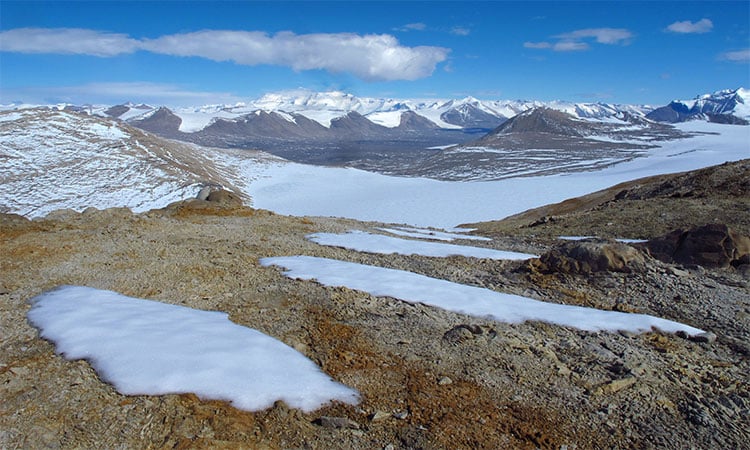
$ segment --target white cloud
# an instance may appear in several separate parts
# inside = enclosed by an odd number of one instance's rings
[[[552,47],[554,51],[560,52],[577,51],[584,51],[589,49],[591,47],[587,43],[583,42],[575,41],[561,41],[556,43]]]
[[[20,28],[11,30],[0,32],[0,51],[27,53],[48,53],[89,55],[103,57],[108,57],[126,53],[131,53],[137,50],[140,42],[123,34],[105,33],[87,29],[67,28]]]
[[[584,40],[592,39],[596,42],[602,44],[613,45],[617,44],[626,45],[634,37],[633,33],[626,29],[616,28],[590,28],[588,29],[582,29],[553,36],[552,37],[558,41],[554,42],[541,41],[543,42],[526,42],[522,45],[526,48],[537,49],[549,49],[559,52],[582,51],[588,50],[591,46]]]
[[[450,50],[446,48],[428,46],[408,47],[400,45],[396,38],[390,35],[361,35],[350,33],[326,33],[299,35],[289,32],[283,32],[272,35],[263,32],[210,30],[164,36],[154,39],[137,40],[121,34],[102,33],[93,30],[73,29],[37,29],[27,28],[7,31],[0,34],[1,50],[6,51],[28,53],[46,53],[83,54],[103,57],[142,50],[165,55],[200,57],[216,61],[230,61],[244,65],[259,65],[264,64],[286,66],[298,71],[319,69],[334,72],[347,72],[368,81],[385,80],[414,80],[431,75],[438,63],[445,61]]]
[[[523,46],[525,47],[523,48],[540,49],[547,49],[552,48],[552,44],[548,42],[524,42]]]
[[[555,37],[564,41],[578,41],[585,38],[594,38],[598,43],[607,44],[614,44],[625,43],[634,36],[628,29],[604,28],[592,28],[590,29],[583,29],[561,34],[556,36]]]
[[[451,27],[450,33],[459,36],[467,36],[469,35],[471,31],[470,29],[465,27],[456,26],[452,28]]]
[[[724,60],[736,62],[750,62],[750,48],[741,50],[722,53],[719,57],[719,59]]]
[[[666,30],[671,32],[684,34],[689,33],[706,33],[712,30],[713,26],[712,21],[706,18],[704,18],[696,22],[686,21],[681,21],[675,22],[669,25]]]
[[[272,36],[261,32],[227,31],[202,31],[191,33],[165,36],[144,42],[143,48],[155,53],[183,56],[196,56],[218,61],[231,61],[245,65],[268,64],[286,66],[298,71],[320,69],[332,72],[348,72],[368,81],[383,80],[413,80],[431,75],[438,63],[446,60],[449,49],[438,47],[403,47],[392,35],[359,35],[350,33],[297,35],[290,32],[281,32]]]
[[[400,27],[393,29],[396,31],[423,31],[427,28],[426,24],[419,22],[415,23],[410,23]]]

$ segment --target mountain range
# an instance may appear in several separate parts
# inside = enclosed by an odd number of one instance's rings
[[[444,157],[442,150],[451,146],[500,148],[536,145],[564,150],[586,147],[630,149],[643,147],[643,142],[625,144],[624,140],[660,140],[674,138],[658,122],[674,123],[690,120],[699,120],[746,125],[750,116],[750,91],[740,88],[703,95],[687,101],[676,100],[662,107],[600,103],[547,102],[519,100],[481,100],[471,97],[449,100],[430,100],[357,97],[343,92],[313,92],[302,90],[268,94],[250,102],[231,105],[209,105],[198,107],[170,108],[131,103],[112,106],[65,106],[66,108],[124,121],[136,127],[163,137],[214,147],[263,150],[293,161],[326,165],[345,165],[400,175],[414,173],[414,162]],[[509,136],[503,124],[520,114],[540,109],[559,113],[552,121],[566,121],[579,131],[575,133],[552,133],[556,137],[550,138],[549,122],[536,135],[517,135],[518,124],[514,125],[515,132]],[[606,136],[604,140],[572,136],[577,133]]]

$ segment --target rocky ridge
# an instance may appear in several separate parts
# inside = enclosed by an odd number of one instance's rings
[[[242,206],[238,197],[209,191],[199,198],[137,215],[126,209],[59,211],[33,222],[15,215],[0,215],[0,323],[3,352],[0,356],[0,447],[103,448],[564,448],[742,448],[750,437],[750,385],[746,377],[750,364],[750,309],[747,264],[717,268],[661,262],[626,245],[625,253],[635,255],[625,270],[561,270],[544,259],[519,262],[372,254],[316,245],[304,237],[313,232],[373,231],[385,225],[340,219],[286,217]],[[193,395],[123,396],[101,381],[85,361],[66,361],[25,321],[29,298],[61,284],[84,285],[191,307],[228,312],[232,320],[275,337],[304,353],[335,379],[361,391],[363,401],[357,406],[331,405],[307,415],[280,403],[268,410],[250,414],[218,401],[202,401]],[[655,238],[674,225],[691,226],[682,216],[650,214],[648,207],[686,209],[694,221],[712,222],[715,218],[747,236],[747,160],[696,172],[643,180],[500,222],[476,225],[478,234],[493,237],[492,241],[466,244],[542,254],[559,251],[558,234]],[[258,258],[298,254],[318,256],[412,271],[430,276],[554,302],[662,316],[704,329],[712,333],[692,340],[657,332],[642,334],[592,333],[535,322],[510,325],[354,291],[284,278],[278,269],[260,267]],[[598,214],[608,214],[614,227],[600,222]],[[695,195],[673,196],[684,190]]]

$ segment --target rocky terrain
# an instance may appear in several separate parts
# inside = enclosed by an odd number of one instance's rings
[[[233,194],[218,194],[135,215],[126,209],[58,211],[34,222],[8,213],[0,216],[0,448],[352,448],[356,449],[439,448],[746,448],[750,439],[750,272],[740,253],[750,229],[750,160],[695,172],[640,180],[497,222],[476,224],[477,233],[493,241],[466,243],[544,255],[537,260],[511,262],[459,257],[441,258],[369,254],[314,244],[304,237],[313,232],[375,231],[381,224],[329,218],[281,216],[244,206]],[[137,297],[228,313],[233,321],[259,330],[301,351],[335,379],[358,390],[363,398],[358,406],[336,404],[305,414],[279,403],[264,412],[244,412],[220,401],[204,401],[189,393],[160,396],[123,396],[101,380],[86,361],[65,361],[26,319],[29,298],[63,284],[86,285]],[[689,339],[667,334],[592,333],[538,322],[510,325],[429,307],[284,277],[278,268],[261,266],[258,258],[302,254],[400,269],[547,301],[656,315],[704,329],[710,333]],[[560,242],[559,235],[654,239],[676,230],[717,223],[727,225],[738,237],[720,248],[734,255],[724,264],[686,264],[652,258],[645,249],[608,241]],[[612,245],[616,264],[594,264],[565,249],[587,247],[596,258]],[[561,254],[574,259],[571,265],[556,264]]]

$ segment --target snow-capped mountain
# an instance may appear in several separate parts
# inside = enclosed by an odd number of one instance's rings
[[[747,125],[750,121],[750,90],[740,88],[732,90],[722,90],[709,94],[700,95],[691,100],[675,100],[668,104],[649,113],[646,117],[653,120],[672,123],[682,122],[692,120],[706,120],[712,122]]]
[[[441,129],[491,129],[519,113],[537,107],[546,107],[570,113],[580,118],[595,119],[607,118],[622,112],[643,116],[654,109],[652,107],[598,103],[545,102],[516,100],[482,100],[471,97],[460,99],[436,100],[377,98],[360,97],[338,91],[320,92],[298,90],[266,94],[253,101],[231,105],[212,105],[188,108],[171,108],[172,113],[181,119],[179,131],[185,133],[199,132],[220,119],[230,120],[262,111],[288,115],[296,114],[314,121],[329,129],[333,120],[355,112],[373,123],[388,128],[399,127],[404,112],[411,112],[423,117]],[[144,105],[125,104],[97,110],[97,113],[126,120],[144,121],[153,113],[156,107],[144,110]]]

